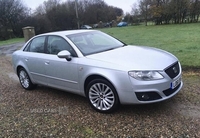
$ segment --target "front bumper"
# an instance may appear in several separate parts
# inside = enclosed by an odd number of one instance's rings
[[[137,80],[131,77],[129,77],[132,87],[132,91],[127,92],[127,91],[120,95],[120,102],[123,104],[142,104],[153,103],[163,101],[168,99],[172,97],[178,93],[181,89],[183,85],[182,78],[181,74],[182,74],[180,63],[177,62],[169,67],[167,69],[163,71],[159,71],[159,73],[163,75],[164,79],[157,80],[151,81],[143,81]],[[169,74],[170,70],[169,72],[170,68],[172,71],[174,67],[176,67],[179,66],[178,70],[178,74],[176,71],[176,75],[172,76],[174,75]],[[175,87],[172,87],[172,83],[173,84],[176,83]]]

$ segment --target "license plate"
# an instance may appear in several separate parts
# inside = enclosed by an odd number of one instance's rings
[[[182,78],[181,77],[177,79],[171,83],[171,89],[173,89],[177,87],[181,82]]]

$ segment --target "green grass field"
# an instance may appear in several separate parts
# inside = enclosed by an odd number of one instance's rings
[[[16,43],[20,42],[24,42],[24,38],[16,38],[7,40],[3,41],[0,41],[0,46],[13,44]]]
[[[195,23],[197,24],[189,24],[167,25],[163,25],[157,26],[153,25],[147,26],[142,25],[138,26],[132,26],[117,28],[118,27],[100,29],[100,30],[109,34],[123,41],[128,44],[135,45],[148,46],[155,47],[168,51],[172,53],[179,58],[180,61],[182,65],[183,69],[200,69],[200,23]],[[4,41],[0,41],[0,46],[14,43],[18,42],[22,42],[25,40],[22,38],[16,38],[10,40]]]
[[[100,29],[102,30],[101,31],[105,32],[123,41],[128,44],[135,45],[148,46],[155,47],[168,51],[172,53],[179,58],[180,61],[182,65],[183,69],[195,69],[200,68],[200,23],[195,23],[197,24],[189,24],[167,25],[163,25],[157,26],[153,25],[149,26],[131,26],[119,28]]]

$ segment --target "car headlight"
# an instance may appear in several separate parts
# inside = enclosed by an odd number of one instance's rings
[[[138,80],[148,81],[153,80],[163,79],[164,78],[161,74],[156,71],[131,71],[127,73],[129,74],[129,75],[134,78]]]

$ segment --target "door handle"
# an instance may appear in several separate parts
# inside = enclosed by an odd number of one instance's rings
[[[45,65],[49,65],[50,62],[49,61],[45,61]]]
[[[28,58],[25,58],[26,63],[28,60]]]

